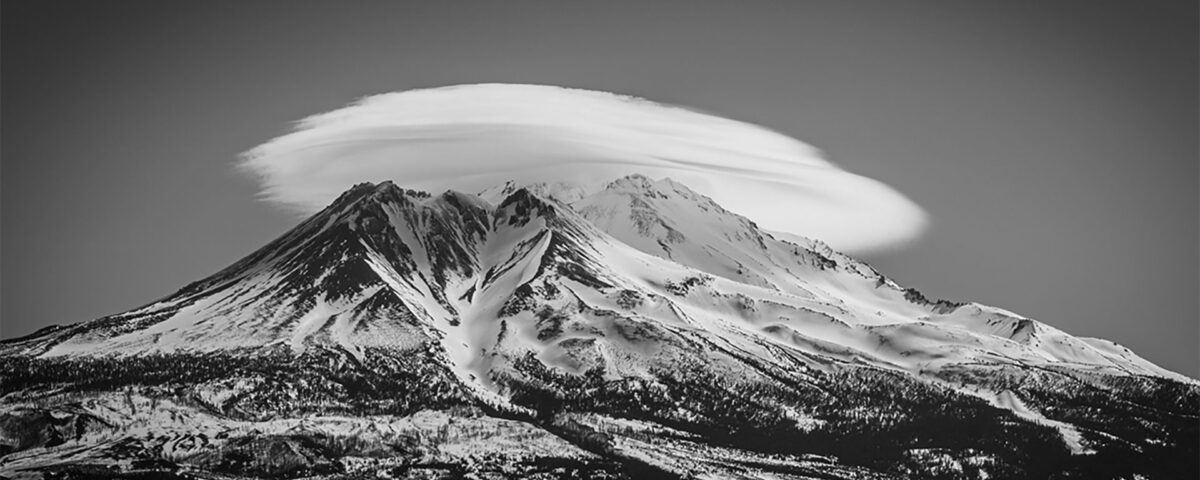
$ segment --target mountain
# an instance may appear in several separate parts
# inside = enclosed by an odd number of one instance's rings
[[[233,265],[141,309],[0,342],[0,477],[424,478],[1195,478],[1200,438],[1200,383],[1158,367],[1112,342],[1069,335],[1048,325],[991,306],[931,299],[816,241],[767,232],[676,181],[633,175],[597,187],[567,184],[501,185],[477,194],[416,192],[389,183],[357,185],[288,233]]]

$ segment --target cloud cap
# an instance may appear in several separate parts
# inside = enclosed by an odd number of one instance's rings
[[[392,180],[400,186],[434,192],[449,190],[477,192],[511,179],[519,183],[568,181],[597,187],[620,176],[637,173],[652,177],[671,177],[708,196],[730,210],[749,217],[764,228],[819,239],[842,251],[859,252],[893,248],[919,237],[927,222],[922,209],[897,191],[877,181],[842,170],[822,157],[818,150],[795,139],[752,124],[618,94],[550,86],[510,84],[474,84],[374,95],[337,110],[311,116],[297,123],[295,130],[244,153],[240,166],[260,178],[263,198],[304,213],[314,213],[356,182]]]

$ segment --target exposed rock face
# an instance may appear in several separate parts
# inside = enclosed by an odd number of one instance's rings
[[[454,192],[432,195],[387,184],[355,186],[321,212],[245,259],[162,300],[129,312],[0,343],[0,476],[208,475],[243,477],[405,477],[570,478],[717,477],[730,478],[1195,478],[1200,390],[1195,381],[1159,368],[1109,341],[1080,338],[1001,309],[928,298],[813,240],[783,241],[676,182],[632,176],[592,193],[566,185],[500,186],[479,196]]]

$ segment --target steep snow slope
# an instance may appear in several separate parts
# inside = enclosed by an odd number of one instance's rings
[[[1196,382],[1153,365],[1109,341],[1077,338],[1044,324],[997,308],[928,299],[814,240],[771,234],[678,183],[634,175],[599,186],[503,184],[477,195],[449,192],[437,195],[402,189],[390,183],[358,185],[301,225],[241,261],[162,300],[132,311],[0,343],[0,356],[13,360],[4,380],[35,389],[9,392],[40,406],[36,380],[61,377],[91,385],[77,370],[133,372],[127,375],[100,374],[104,386],[176,381],[200,410],[267,418],[313,409],[325,415],[350,409],[393,415],[423,408],[477,408],[523,418],[598,455],[688,476],[711,469],[734,476],[788,467],[797,477],[865,478],[877,475],[874,457],[860,455],[862,440],[884,434],[903,457],[880,464],[892,470],[910,461],[1025,465],[988,442],[951,453],[914,447],[907,428],[929,428],[920,422],[950,422],[1003,435],[994,441],[1046,446],[1042,430],[1054,432],[1053,444],[1077,454],[1179,447],[1181,409],[1196,397]],[[855,459],[851,468],[799,454],[819,451]],[[766,438],[789,437],[796,449],[780,457]],[[1094,412],[1131,421],[1125,426],[1097,420]],[[924,432],[935,444],[954,434]],[[5,415],[27,418],[25,405]],[[696,460],[670,459],[695,454]]]
[[[814,340],[829,342],[881,363],[918,371],[937,368],[948,363],[988,361],[1036,364],[1059,362],[1091,368],[1164,376],[1187,382],[1187,378],[1162,369],[1110,342],[1078,339],[1046,325],[997,308],[930,300],[914,290],[904,289],[865,264],[835,252],[819,242],[791,235],[787,241],[758,228],[752,221],[723,209],[711,200],[670,179],[655,181],[637,175],[615,180],[603,190],[571,203],[572,207],[593,224],[632,248],[720,277],[757,288],[732,284],[720,289],[766,300],[770,313],[737,313],[748,321],[795,339],[795,346],[811,345]],[[787,307],[820,313],[838,320],[825,325],[799,323]],[[790,321],[772,322],[771,318],[786,318]]]
[[[1035,365],[1060,364],[1076,368],[1182,378],[1105,341],[1079,339],[1046,325],[993,307],[928,300],[918,292],[904,289],[867,266],[811,240],[783,241],[677,182],[634,176],[618,179],[594,194],[565,184],[519,188],[506,184],[487,198],[504,197],[495,205],[481,197],[453,192],[432,196],[387,184],[358,186],[290,233],[228,269],[144,308],[34,337],[5,347],[48,356],[226,349],[282,344],[298,352],[314,344],[334,346],[357,356],[364,346],[410,347],[439,338],[457,372],[469,382],[495,391],[495,349],[502,346],[515,359],[530,351],[551,366],[570,367],[569,355],[595,354],[609,363],[638,356],[639,348],[602,333],[626,321],[693,335],[772,362],[768,346],[783,346],[808,356],[810,363],[852,362],[922,374],[950,366],[979,363]],[[557,336],[541,333],[549,321],[567,332]],[[647,368],[629,360],[631,372]]]

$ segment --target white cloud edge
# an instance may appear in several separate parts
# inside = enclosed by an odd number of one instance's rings
[[[262,198],[301,213],[314,213],[355,182],[391,180],[404,187],[438,192],[450,189],[475,192],[505,181],[606,181],[631,173],[674,178],[768,229],[819,239],[842,251],[861,253],[901,248],[919,237],[929,225],[928,215],[911,200],[885,184],[838,168],[813,147],[765,127],[626,95],[545,85],[471,84],[366,96],[340,109],[313,115],[296,122],[293,130],[243,153],[237,167],[259,179]]]

